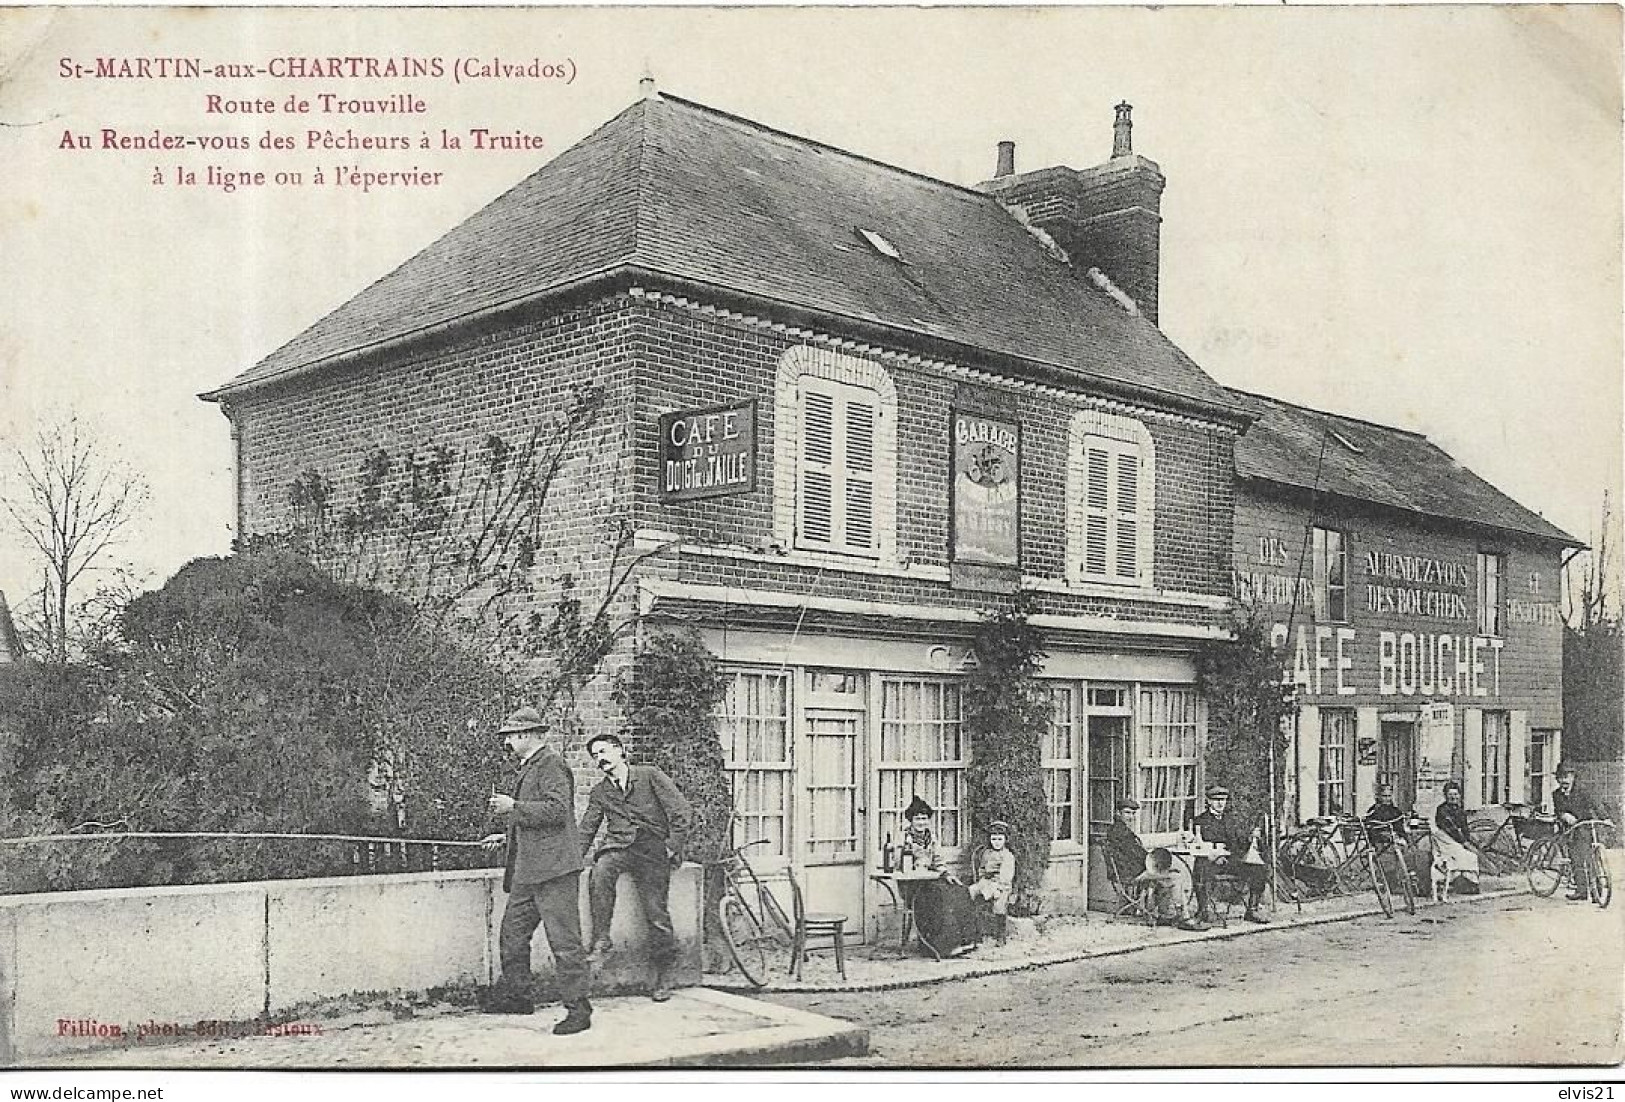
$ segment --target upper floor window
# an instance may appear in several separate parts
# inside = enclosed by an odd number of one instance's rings
[[[1348,620],[1347,551],[1345,534],[1341,531],[1316,527],[1312,529],[1315,615],[1318,621],[1343,622]]]
[[[896,504],[895,389],[885,370],[875,363],[823,349],[799,346],[786,352],[779,365],[775,410],[775,460],[774,491],[775,535],[782,546],[882,559],[894,557]]]
[[[1505,560],[1504,555],[1480,552],[1477,557],[1478,567],[1477,581],[1478,631],[1481,635],[1496,636],[1503,635],[1505,594]]]
[[[1067,497],[1068,573],[1070,580],[1141,586],[1152,585],[1152,542],[1154,522],[1154,446],[1146,426],[1130,418],[1085,409],[1074,416],[1070,430]]]

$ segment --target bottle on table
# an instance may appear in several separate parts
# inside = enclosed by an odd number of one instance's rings
[[[893,871],[894,863],[894,850],[890,834],[888,833],[885,837],[881,855],[882,863],[882,871],[889,873]]]

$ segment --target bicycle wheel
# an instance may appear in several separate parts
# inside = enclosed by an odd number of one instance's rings
[[[764,918],[764,934],[770,938],[781,939],[787,948],[794,936],[794,928],[793,923],[772,891],[759,881],[752,871],[750,875],[756,886],[756,890]]]
[[[723,934],[735,963],[746,980],[756,987],[766,986],[767,978],[767,962],[765,941],[760,924],[753,914],[730,893],[722,898],[719,905],[719,920]]]
[[[1370,885],[1377,898],[1385,917],[1393,918],[1394,913],[1392,893],[1386,878],[1376,861],[1374,853],[1368,852],[1364,860],[1370,880]]]
[[[1528,852],[1525,864],[1525,870],[1532,893],[1543,896],[1550,896],[1555,892],[1562,879],[1564,853],[1557,837],[1538,840]]]
[[[1407,860],[1403,854],[1395,853],[1399,863],[1399,875],[1407,914],[1414,915],[1416,911],[1416,895],[1414,875]]]
[[[1592,900],[1601,908],[1607,909],[1612,899],[1612,884],[1602,848],[1598,845],[1593,845],[1590,850],[1591,874],[1591,885],[1590,892]]]

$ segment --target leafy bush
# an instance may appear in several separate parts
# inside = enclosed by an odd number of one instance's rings
[[[1289,741],[1282,724],[1296,708],[1294,688],[1286,679],[1282,655],[1270,644],[1267,625],[1250,612],[1233,620],[1231,639],[1205,643],[1197,653],[1197,688],[1207,703],[1208,715],[1205,764],[1208,784],[1220,783],[1231,789],[1231,810],[1247,823],[1264,823],[1270,808],[1271,775],[1269,767],[1273,750],[1275,803],[1271,820],[1277,828],[1284,823],[1285,775]]]
[[[503,767],[497,740],[471,732],[493,726],[503,703],[501,676],[450,638],[424,626],[410,604],[376,591],[336,582],[290,552],[265,551],[192,562],[159,591],[132,600],[122,615],[119,638],[84,669],[44,671],[0,685],[0,729],[11,730],[19,768],[7,778],[4,804],[17,824],[66,828],[91,819],[130,830],[319,833],[472,839],[482,832],[490,780]],[[89,887],[114,882],[198,882],[346,872],[360,856],[351,845],[335,842],[186,840],[119,844],[119,858],[93,867],[89,858],[52,857],[21,871],[53,887]],[[71,843],[51,848],[90,854],[113,843]]]
[[[689,857],[695,860],[713,860],[731,848],[729,823],[733,803],[717,727],[717,710],[727,687],[714,659],[693,629],[681,632],[652,632],[642,639],[632,671],[617,676],[613,693],[625,716],[624,738],[642,759],[664,770],[694,806],[695,824],[688,843]]]
[[[1030,908],[1049,863],[1051,825],[1042,769],[1042,746],[1050,718],[1049,695],[1037,677],[1045,657],[1039,631],[1030,624],[1031,596],[1023,592],[1007,607],[985,614],[972,643],[977,664],[965,680],[961,726],[971,745],[966,775],[974,841],[969,850],[986,840],[988,824],[998,819],[1009,823],[1008,845],[1018,860],[1013,914]]]

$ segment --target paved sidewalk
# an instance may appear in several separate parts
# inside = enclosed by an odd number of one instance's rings
[[[753,988],[734,973],[705,977],[714,989],[741,992],[790,992],[823,993],[901,989],[1044,967],[1097,957],[1108,957],[1170,945],[1223,939],[1348,920],[1381,913],[1374,895],[1370,892],[1311,901],[1298,908],[1290,904],[1276,907],[1271,923],[1260,925],[1245,920],[1238,912],[1230,917],[1228,927],[1215,927],[1202,932],[1185,932],[1166,926],[1150,927],[1142,920],[1113,919],[1103,914],[1042,916],[1027,922],[1011,921],[1011,937],[1005,945],[983,944],[959,957],[938,961],[914,947],[902,956],[894,939],[883,945],[867,945],[847,950],[845,980],[838,973],[829,951],[814,952],[798,982],[782,969],[773,971],[765,988]],[[1522,877],[1483,877],[1480,895],[1452,897],[1446,907],[1470,906],[1473,900],[1496,898],[1528,890]],[[1417,899],[1419,916],[1434,906],[1430,899]],[[1396,900],[1397,918],[1406,918],[1402,900]]]
[[[314,1026],[322,1032],[176,1042],[107,1044],[29,1064],[40,1069],[144,1068],[155,1069],[383,1069],[429,1067],[448,1069],[718,1067],[802,1065],[867,1052],[867,1030],[834,1019],[703,988],[679,990],[669,1003],[655,1003],[643,996],[596,1000],[592,1029],[560,1038],[550,1031],[563,1014],[559,1006],[542,1007],[533,1015],[485,1015],[459,1010],[396,1021],[295,1023],[294,1031]]]
[[[529,1016],[486,1016],[449,1003],[422,1008],[403,1020],[383,1009],[296,1023],[285,1035],[209,1040],[100,1043],[30,1065],[42,1068],[152,1068],[163,1069],[614,1068],[708,1066],[798,1066],[867,1052],[868,1031],[841,1021],[744,997],[746,993],[874,991],[922,986],[1149,950],[1343,921],[1380,912],[1371,894],[1278,907],[1271,924],[1257,925],[1234,916],[1229,926],[1196,933],[1093,915],[1048,917],[1012,926],[1019,933],[1003,946],[991,945],[943,962],[919,955],[899,956],[896,944],[858,947],[848,953],[846,980],[838,977],[830,953],[815,954],[798,982],[779,969],[766,989],[756,989],[728,976],[706,976],[710,987],[681,989],[670,1003],[658,1004],[643,996],[596,999],[593,1029],[567,1038],[550,1034],[563,1009],[550,1005]],[[1485,878],[1482,894],[1452,900],[1446,907],[1471,907],[1473,902],[1522,892],[1522,878]],[[1418,900],[1418,915],[1425,921],[1432,902]],[[1414,921],[1401,910],[1393,921]]]

